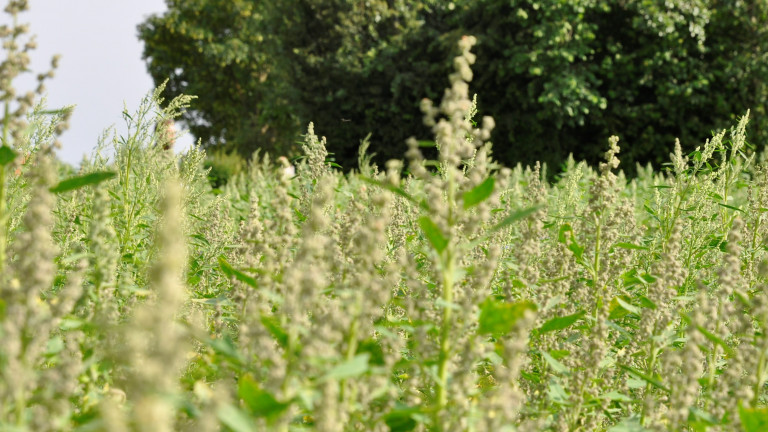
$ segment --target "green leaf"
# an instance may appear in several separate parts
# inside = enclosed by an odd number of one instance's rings
[[[238,395],[243,401],[250,411],[252,415],[259,417],[273,418],[279,415],[289,407],[291,403],[286,403],[280,402],[269,393],[260,388],[257,382],[249,375],[245,375],[239,379],[238,386]]]
[[[277,319],[274,317],[263,315],[259,318],[261,322],[267,330],[275,339],[282,348],[286,348],[288,343],[288,335],[286,331],[281,327]]]
[[[604,399],[608,400],[624,402],[631,402],[634,400],[633,399],[623,394],[616,391],[613,391],[609,392],[599,396],[600,399]]]
[[[696,328],[711,342],[715,345],[721,346],[728,355],[733,355],[733,349],[724,341],[719,337],[700,325],[696,325]]]
[[[334,379],[338,380],[356,377],[361,375],[368,371],[368,363],[370,354],[366,352],[357,355],[351,359],[339,364],[330,370],[324,377],[325,380],[330,379]]]
[[[65,347],[63,339],[59,336],[55,336],[48,341],[45,353],[45,355],[50,356],[56,355],[62,351]]]
[[[636,245],[631,243],[627,243],[622,242],[618,243],[617,243],[613,246],[626,249],[637,250],[648,250],[648,247]]]
[[[638,416],[633,416],[622,419],[622,421],[608,429],[607,432],[650,432],[650,430],[643,427]]]
[[[531,215],[537,211],[542,207],[540,206],[534,206],[529,208],[513,212],[496,225],[489,230],[489,234],[500,230],[508,226],[517,221],[525,218]]]
[[[744,213],[744,210],[741,209],[737,207],[726,204],[720,203],[716,203],[719,205],[726,208]]]
[[[503,335],[507,333],[513,329],[517,321],[522,318],[527,310],[536,311],[536,305],[529,301],[522,301],[514,303],[508,303],[489,298],[481,304],[478,333],[482,334]]]
[[[654,386],[668,393],[671,391],[658,380],[636,369],[626,365],[617,365],[622,369],[637,377]]]
[[[4,146],[0,146],[0,166],[5,166],[13,162],[18,155],[18,153],[6,145],[2,145]]]
[[[217,416],[222,423],[235,432],[251,432],[257,430],[255,424],[247,414],[243,412],[238,408],[229,404],[223,404],[217,411]]]
[[[616,302],[623,308],[628,311],[637,315],[641,315],[641,312],[639,308],[629,303],[620,297],[616,296],[618,297],[615,297]]]
[[[744,432],[762,432],[768,430],[768,408],[747,408],[740,404],[739,405],[739,416]]]
[[[468,209],[479,204],[492,195],[494,189],[495,181],[494,177],[488,177],[486,180],[471,190],[463,194],[463,205],[464,209]]]
[[[573,324],[585,315],[586,311],[580,311],[573,314],[560,317],[553,318],[547,321],[539,328],[537,332],[541,334],[553,331],[565,329]]]
[[[563,224],[559,229],[558,238],[558,242],[566,245],[568,249],[572,251],[577,259],[581,261],[583,254],[585,248],[579,245],[576,241],[575,233],[571,225],[567,224]]]
[[[384,416],[385,423],[389,428],[391,432],[409,432],[415,429],[418,425],[418,423],[414,417],[418,417],[421,412],[420,407],[409,407],[405,406],[396,408]]]
[[[361,180],[367,183],[381,187],[404,198],[413,203],[417,205],[423,209],[428,209],[428,205],[423,201],[419,202],[409,194],[399,187],[395,186],[390,183],[383,181],[378,180],[363,176],[358,176]]]
[[[439,227],[427,216],[423,216],[417,221],[429,242],[439,255],[448,246],[448,240],[444,236]]]
[[[218,260],[221,271],[228,277],[233,277],[237,280],[242,282],[254,288],[258,288],[257,281],[252,277],[232,267],[226,260],[223,256],[219,256]]]
[[[557,373],[565,374],[570,372],[568,368],[556,359],[546,351],[541,351],[542,356],[550,367]]]
[[[79,176],[69,178],[62,181],[49,190],[53,193],[62,193],[82,188],[86,186],[98,184],[102,182],[116,177],[116,173],[107,171],[102,171],[100,172],[95,172]]]

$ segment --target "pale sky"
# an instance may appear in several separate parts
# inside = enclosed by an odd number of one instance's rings
[[[153,89],[154,85],[141,58],[143,45],[137,38],[137,25],[152,13],[163,13],[167,9],[164,0],[29,0],[30,10],[20,15],[20,22],[30,24],[31,33],[36,34],[38,47],[32,54],[32,73],[19,82],[22,90],[31,90],[37,73],[48,71],[51,57],[56,53],[62,56],[56,76],[46,82],[47,104],[51,109],[74,104],[76,108],[70,122],[70,129],[61,136],[63,148],[57,152],[62,160],[75,165],[81,161],[84,154],[92,152],[103,130],[113,124],[119,132],[124,130],[122,114],[124,101],[130,113],[134,111],[145,94]],[[175,148],[187,148],[194,140],[187,134],[179,139]],[[2,13],[0,8],[3,22],[7,22],[7,14]]]

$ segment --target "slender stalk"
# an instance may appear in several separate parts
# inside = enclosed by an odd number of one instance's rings
[[[433,422],[437,430],[441,430],[439,425],[442,414],[447,405],[448,363],[452,347],[450,338],[452,315],[452,306],[454,295],[454,279],[456,267],[455,246],[450,239],[454,222],[456,197],[456,185],[454,177],[454,168],[449,166],[446,171],[448,213],[447,218],[449,244],[441,254],[442,286],[442,299],[444,303],[442,314],[439,343],[437,398],[437,405],[433,415]]]
[[[6,167],[0,164],[0,275],[5,274],[5,265],[6,261],[8,228],[7,224],[9,216],[7,209],[7,196],[5,179],[6,173]],[[4,109],[2,145],[7,145],[8,141],[9,121],[9,115],[10,105],[6,100]]]

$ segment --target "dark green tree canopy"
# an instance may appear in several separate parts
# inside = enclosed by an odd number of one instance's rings
[[[194,108],[185,118],[193,133],[208,145],[225,145],[246,155],[259,148],[288,155],[308,122],[314,120],[318,134],[326,136],[335,160],[347,169],[355,168],[359,141],[369,133],[378,161],[402,157],[407,136],[429,137],[418,107],[423,96],[439,100],[455,53],[455,44],[462,34],[474,34],[479,40],[472,92],[478,93],[480,115],[492,115],[498,124],[493,136],[495,156],[507,164],[543,161],[556,166],[572,153],[579,159],[598,161],[609,135],[621,136],[623,168],[633,170],[635,162],[659,164],[666,159],[677,137],[689,150],[751,108],[751,138],[762,143],[768,136],[765,101],[768,94],[768,5],[765,1],[653,0],[642,2],[578,0],[459,0],[452,2],[433,0],[294,0],[277,2],[234,0],[170,0],[167,14],[151,17],[139,27],[150,71],[157,83],[169,78],[171,97],[183,92],[200,96]]]

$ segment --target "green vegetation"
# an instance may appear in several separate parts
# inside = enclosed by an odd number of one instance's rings
[[[548,182],[540,166],[507,168],[492,159],[490,139],[495,124],[470,97],[475,37],[462,36],[442,103],[421,100],[422,122],[432,130],[434,141],[407,140],[406,156],[377,166],[361,144],[356,172],[342,173],[329,161],[328,142],[308,126],[296,165],[257,154],[218,190],[210,188],[205,152],[197,146],[179,156],[165,149],[167,132],[154,126],[181,115],[193,99],[186,95],[163,102],[163,85],[144,99],[136,113],[123,112],[127,134],[103,137],[96,151],[74,173],[54,160],[51,149],[67,110],[46,111],[38,104],[5,120],[0,166],[0,430],[15,431],[526,431],[762,431],[768,423],[768,247],[768,159],[747,143],[747,115],[687,154],[675,143],[664,172],[641,167],[631,180],[620,171],[620,139],[612,136],[597,168],[569,159],[555,181]],[[17,39],[24,29],[14,29],[6,35]]]
[[[757,143],[768,139],[768,116],[764,108],[768,95],[768,3],[762,0],[656,0],[625,2],[538,0],[374,0],[294,0],[281,2],[199,0],[169,2],[169,12],[149,18],[140,28],[148,67],[158,85],[170,77],[169,95],[194,94],[201,97],[183,118],[206,146],[223,145],[248,157],[258,148],[273,154],[293,156],[295,138],[311,120],[328,139],[329,153],[346,171],[356,168],[358,142],[371,132],[371,151],[380,165],[393,158],[400,158],[407,149],[403,141],[412,134],[427,140],[431,134],[420,122],[419,99],[440,99],[455,55],[455,41],[463,34],[474,34],[478,40],[474,85],[482,114],[494,117],[497,125],[492,136],[495,157],[505,165],[547,163],[549,176],[556,174],[570,155],[597,165],[607,139],[616,133],[624,143],[623,168],[631,177],[637,173],[636,163],[652,163],[657,169],[666,162],[669,145],[678,137],[685,152],[690,152],[715,131],[728,127],[750,108],[754,114],[748,131]]]

